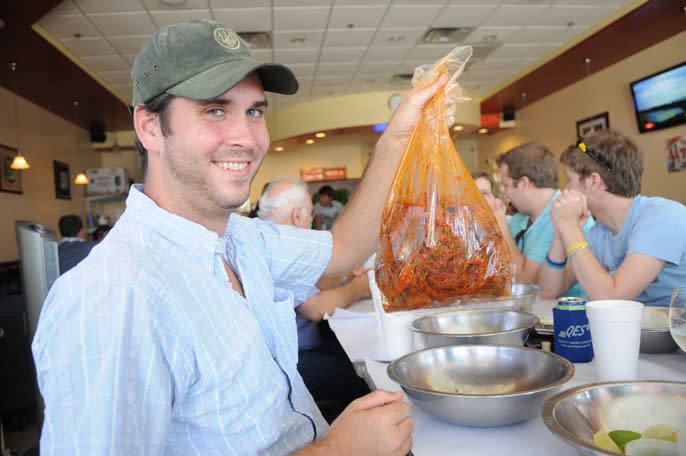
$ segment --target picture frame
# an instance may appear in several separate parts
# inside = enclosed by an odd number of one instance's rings
[[[580,120],[576,122],[576,126],[577,138],[581,138],[587,134],[597,131],[609,128],[609,112],[604,112]]]
[[[69,164],[58,161],[53,161],[53,162],[55,193],[56,198],[59,199],[71,200],[71,184],[69,168]]]
[[[0,191],[21,194],[23,193],[22,182],[22,175],[21,170],[16,170],[11,168],[11,165],[19,150],[3,144],[0,144]]]

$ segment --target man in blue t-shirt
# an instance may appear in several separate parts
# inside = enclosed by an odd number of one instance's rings
[[[541,271],[541,283],[549,293],[579,282],[590,299],[623,299],[636,300],[648,305],[668,306],[672,289],[686,285],[686,207],[677,202],[658,197],[647,197],[639,194],[643,169],[642,154],[630,139],[613,130],[602,130],[584,138],[566,150],[560,158],[569,181],[569,187],[553,202],[551,213],[554,229],[554,237],[548,256],[552,262]],[[579,228],[580,224],[590,213],[597,222],[586,236]]]
[[[518,283],[536,284],[540,270],[553,239],[553,230],[550,218],[551,203],[560,193],[558,189],[558,169],[557,160],[546,146],[538,142],[529,142],[508,150],[497,159],[505,195],[518,211],[507,222],[505,216],[505,208],[493,210],[509,249],[512,261],[516,268],[514,280]],[[567,294],[580,295],[580,290],[569,290]]]

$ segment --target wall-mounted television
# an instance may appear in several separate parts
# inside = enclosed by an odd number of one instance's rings
[[[638,128],[641,133],[670,127],[680,124],[686,123],[686,61],[636,81],[630,84]]]

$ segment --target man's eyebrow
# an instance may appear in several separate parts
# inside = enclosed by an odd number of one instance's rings
[[[198,100],[198,103],[205,106],[210,105],[228,105],[232,103],[233,100],[217,97],[212,99],[204,100]],[[252,107],[255,108],[263,108],[261,107],[268,108],[268,100],[264,99],[265,100],[260,100],[253,103]]]

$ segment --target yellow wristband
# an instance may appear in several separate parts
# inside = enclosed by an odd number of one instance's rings
[[[586,241],[581,241],[572,244],[566,248],[566,253],[567,257],[571,257],[573,253],[581,249],[584,249],[589,247],[589,243]]]

